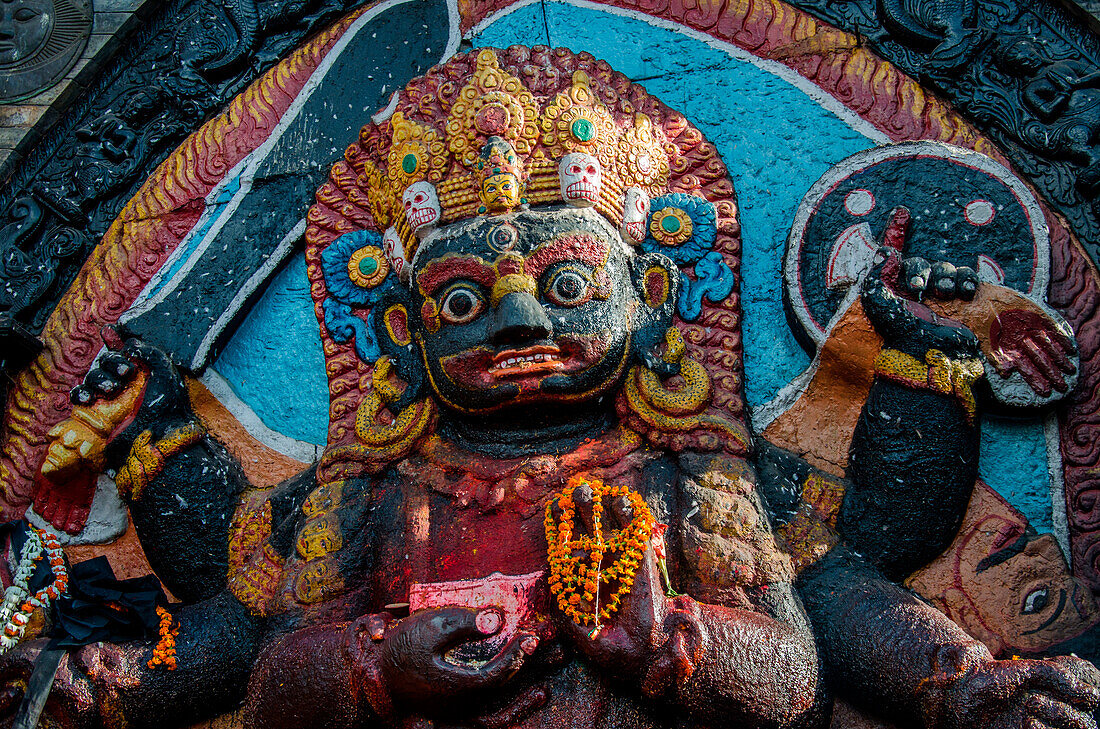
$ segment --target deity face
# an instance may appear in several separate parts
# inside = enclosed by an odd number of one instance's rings
[[[416,256],[409,326],[435,394],[445,406],[462,413],[479,413],[539,403],[577,403],[596,399],[619,382],[630,360],[632,337],[638,322],[654,310],[642,303],[632,281],[631,261],[618,234],[602,216],[590,209],[562,208],[480,218],[455,224],[431,233]]]
[[[53,4],[50,0],[0,0],[0,66],[13,65],[31,56],[44,45],[49,35],[53,20],[52,16]]]
[[[502,173],[486,177],[482,183],[479,196],[482,204],[488,212],[492,213],[508,211],[514,208],[519,204],[520,196],[520,185],[515,175],[508,173]]]

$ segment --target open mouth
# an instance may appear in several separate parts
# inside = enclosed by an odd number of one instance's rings
[[[582,180],[573,183],[567,186],[566,193],[572,199],[582,199],[596,201],[598,197],[598,191],[595,185]]]
[[[436,218],[436,212],[430,208],[423,208],[418,210],[412,211],[409,217],[410,226],[417,227],[434,222]]]
[[[494,356],[488,371],[490,375],[496,378],[503,378],[561,371],[564,366],[559,348],[551,345],[539,345],[518,350],[504,350]]]

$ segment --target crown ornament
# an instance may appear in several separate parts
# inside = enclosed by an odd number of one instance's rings
[[[394,271],[405,278],[422,238],[437,226],[480,215],[497,215],[532,205],[565,204],[594,208],[620,230],[629,244],[640,245],[645,238],[650,199],[668,191],[672,145],[646,115],[638,112],[623,98],[612,109],[600,99],[586,71],[574,71],[569,85],[555,94],[543,96],[500,67],[496,50],[484,49],[477,53],[475,70],[449,100],[442,94],[422,95],[414,109],[404,105],[388,119],[363,127],[359,148],[366,152],[356,159],[357,183],[379,231],[384,231],[384,248]]]

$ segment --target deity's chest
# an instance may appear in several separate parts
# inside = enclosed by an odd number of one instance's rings
[[[545,609],[548,562],[544,520],[547,503],[564,489],[570,477],[584,472],[611,484],[620,484],[638,492],[642,487],[644,465],[653,459],[629,453],[588,470],[560,466],[559,459],[529,463],[517,468],[514,462],[480,462],[464,472],[412,458],[399,467],[376,552],[377,595],[387,604],[444,599],[444,593],[455,600],[438,604],[469,604],[472,608],[488,594],[525,592],[524,600],[535,600],[541,604],[529,606],[541,613]]]

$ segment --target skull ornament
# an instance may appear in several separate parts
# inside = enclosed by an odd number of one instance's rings
[[[579,207],[589,207],[597,204],[602,178],[602,171],[600,163],[594,156],[584,153],[573,153],[565,155],[559,166],[559,180],[562,197],[571,205]]]
[[[441,209],[437,194],[433,185],[425,181],[419,181],[407,187],[404,192],[402,198],[406,218],[412,230],[420,236],[425,235],[433,225],[439,221],[441,214]]]
[[[640,244],[645,238],[647,221],[650,209],[650,198],[641,188],[631,187],[626,190],[624,195],[623,218],[621,232],[628,241],[634,244]]]
[[[399,279],[403,281],[407,280],[409,273],[403,244],[395,228],[391,227],[385,231],[383,238],[383,249]]]

